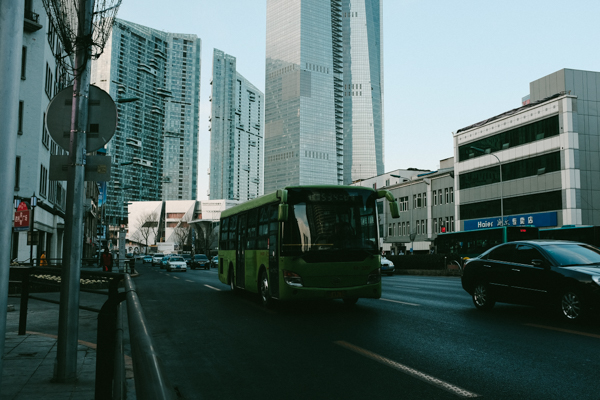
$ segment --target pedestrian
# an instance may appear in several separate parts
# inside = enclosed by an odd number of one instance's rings
[[[102,267],[104,272],[112,272],[113,262],[113,257],[111,253],[109,252],[108,247],[105,247],[101,257],[101,265]]]
[[[42,253],[40,257],[40,260],[39,265],[42,266],[47,266],[47,263],[45,251],[42,251]]]

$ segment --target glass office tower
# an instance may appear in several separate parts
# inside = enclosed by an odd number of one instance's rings
[[[287,185],[308,184],[341,184],[383,173],[383,98],[381,0],[267,0],[266,78],[265,193]]]
[[[192,200],[197,198],[197,170],[199,119],[200,65],[201,40],[195,35],[168,33],[122,20],[117,19],[103,54],[98,59],[93,61],[91,82],[109,93],[117,101],[119,120],[116,132],[106,147],[107,155],[112,157],[112,180],[108,182],[106,216],[119,218],[128,216],[125,201]]]
[[[381,0],[343,0],[343,11],[344,85],[344,183],[349,184],[357,180],[384,174],[383,97],[382,13]]]
[[[211,141],[210,164],[210,199],[238,200],[243,201],[251,199],[263,194],[263,136],[264,94],[236,71],[236,58],[214,48],[213,57],[213,73],[211,93],[211,114],[210,121]]]
[[[266,74],[265,99],[266,103],[264,187],[266,194],[287,185],[310,184],[341,184],[343,180],[343,97],[342,0],[267,0]]]

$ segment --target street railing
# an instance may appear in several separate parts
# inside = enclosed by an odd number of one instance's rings
[[[122,301],[126,300],[136,395],[137,398],[156,400],[169,400],[177,398],[174,388],[169,383],[150,336],[141,305],[131,276],[127,273],[115,273],[80,270],[81,281],[108,281],[108,289],[87,288],[82,284],[79,291],[105,295],[109,296],[100,309],[79,305],[80,309],[98,313],[96,363],[95,399],[124,399],[126,391],[125,370],[125,358],[123,348]],[[55,288],[54,292],[59,291],[60,283],[52,280],[36,278],[36,276],[60,276],[62,269],[53,267],[10,266],[10,282],[13,286],[19,282],[21,298],[18,335],[26,335],[28,300],[33,299],[57,304],[61,302],[39,296],[31,293],[32,286],[39,288],[43,286]],[[124,281],[124,291],[119,291],[120,281]]]

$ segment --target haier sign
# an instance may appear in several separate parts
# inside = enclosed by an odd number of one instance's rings
[[[557,225],[557,212],[547,212],[545,213],[526,214],[511,216],[504,216],[504,221],[500,217],[483,219],[469,220],[464,222],[464,231],[491,228],[506,226],[524,226],[547,227],[552,227]]]

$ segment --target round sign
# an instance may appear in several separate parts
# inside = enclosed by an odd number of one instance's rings
[[[116,104],[108,93],[96,86],[89,85],[88,110],[88,123],[86,131],[86,151],[91,152],[100,149],[111,139],[115,132],[118,120]],[[69,86],[60,91],[52,100],[48,106],[46,114],[46,126],[50,134],[56,143],[65,150],[69,151],[71,137],[70,133],[71,127],[72,104],[73,98],[73,86]]]

